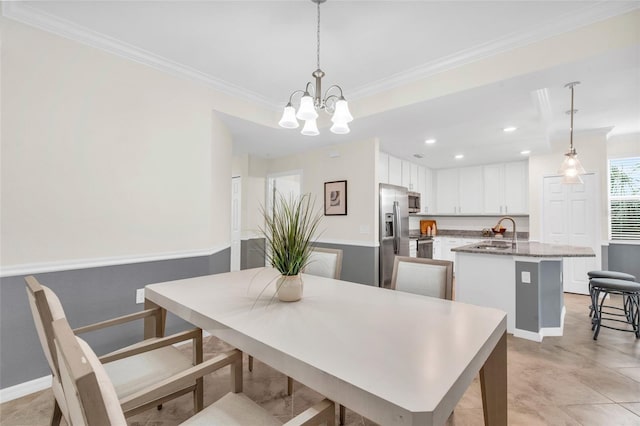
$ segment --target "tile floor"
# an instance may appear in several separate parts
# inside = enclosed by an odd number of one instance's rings
[[[592,340],[587,308],[588,300],[587,296],[566,295],[565,301],[567,309],[564,337],[545,338],[541,344],[508,336],[508,401],[510,425],[640,425],[640,339],[635,339],[634,334],[602,329],[598,341]],[[320,395],[296,382],[292,397],[286,396],[286,377],[256,360],[254,372],[244,371],[244,392],[284,422],[321,399]],[[47,425],[52,411],[52,393],[47,390],[0,405],[0,425],[25,426]],[[189,395],[164,405],[161,411],[151,410],[129,418],[129,425],[165,426],[176,425],[191,415],[192,401]],[[483,425],[482,404],[479,383],[476,378],[448,420],[447,425]],[[205,406],[218,398],[228,390],[228,370],[206,377]],[[347,410],[347,425],[370,425],[374,424],[356,413]],[[224,343],[208,338],[205,350],[212,355],[225,349]]]

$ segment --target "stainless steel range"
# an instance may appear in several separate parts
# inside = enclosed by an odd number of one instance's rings
[[[421,235],[417,241],[417,258],[424,258],[433,259],[433,236],[425,236]]]

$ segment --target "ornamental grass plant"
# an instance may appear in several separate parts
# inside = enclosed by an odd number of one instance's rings
[[[271,216],[262,208],[262,213],[265,220],[265,227],[260,229],[266,238],[266,258],[269,264],[285,276],[294,276],[299,274],[309,262],[315,235],[322,218],[321,212],[315,210],[315,202],[311,200],[310,193],[298,197],[290,196],[288,198],[280,193],[274,203],[273,210]]]

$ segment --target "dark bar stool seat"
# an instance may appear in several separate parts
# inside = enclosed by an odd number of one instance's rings
[[[636,338],[640,338],[640,283],[628,280],[609,278],[597,278],[595,277],[590,279],[590,286],[593,293],[594,309],[594,315],[592,321],[592,330],[594,330],[594,340],[597,339],[601,327],[623,331],[634,332]],[[616,308],[624,311],[623,315],[603,310],[610,307],[603,305],[608,294],[617,294],[623,296],[624,303],[624,308]],[[631,330],[604,325],[602,321],[611,321],[629,324],[633,327]],[[613,317],[623,317],[624,319],[611,318]]]
[[[595,270],[587,272],[589,279],[589,293],[591,298],[591,302],[589,316],[590,317],[592,316],[596,305],[598,304],[598,300],[593,298],[594,296],[591,285],[591,279],[596,278],[607,278],[624,280],[636,282],[636,277],[630,274],[625,273],[621,272],[604,270]],[[618,309],[620,308],[610,307],[614,309]],[[626,299],[625,302],[626,305]]]

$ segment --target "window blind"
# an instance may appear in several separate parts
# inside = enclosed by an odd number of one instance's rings
[[[631,158],[613,159],[609,161],[609,185],[611,240],[640,240],[640,157],[629,157]]]

